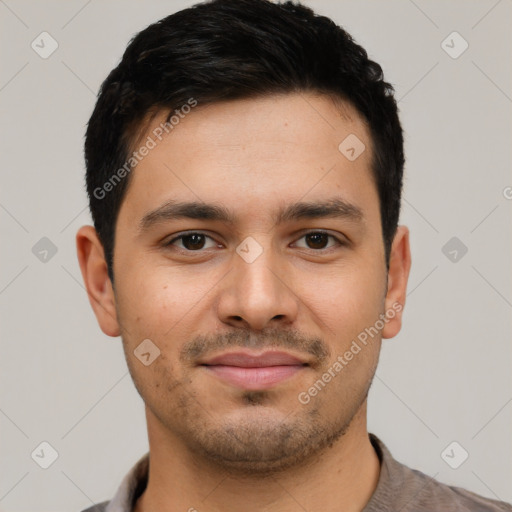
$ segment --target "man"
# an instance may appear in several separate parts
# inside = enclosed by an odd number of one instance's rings
[[[94,225],[81,227],[77,235],[78,257],[92,307],[104,334],[121,337],[129,370],[145,405],[150,450],[128,474],[113,499],[87,509],[111,512],[187,511],[397,511],[512,510],[512,506],[442,484],[395,461],[381,440],[366,430],[367,395],[377,366],[382,338],[392,338],[400,329],[410,265],[409,229],[398,225],[404,160],[402,134],[392,87],[383,80],[382,71],[340,26],[296,3],[275,4],[264,0],[216,0],[174,14],[140,32],[130,43],[122,59],[103,84],[86,134],[87,185]]]

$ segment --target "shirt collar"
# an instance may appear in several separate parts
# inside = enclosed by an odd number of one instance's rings
[[[149,472],[149,452],[140,458],[134,466],[124,478],[115,495],[106,507],[105,512],[132,512],[136,501],[146,488]]]
[[[105,509],[105,512],[132,512],[136,502],[139,497],[144,491],[147,485],[149,470],[149,452],[140,458],[124,478],[116,493]],[[389,451],[381,440],[375,435],[370,433],[369,438],[378,456],[381,465],[380,474],[377,486],[370,500],[362,512],[376,512],[382,509],[384,502],[389,498],[390,490],[389,486],[391,481],[397,483],[390,473],[394,473],[394,477],[398,476],[395,471],[401,464],[394,460]]]

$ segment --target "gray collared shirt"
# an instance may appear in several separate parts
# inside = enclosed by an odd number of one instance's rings
[[[382,441],[370,432],[369,437],[381,463],[381,469],[378,483],[374,493],[362,512],[508,512],[512,512],[512,505],[480,496],[464,489],[447,485],[439,482],[419,471],[411,469],[394,459]],[[81,512],[132,512],[136,501],[146,488],[149,468],[149,453],[145,453],[125,477],[112,500],[102,502]]]

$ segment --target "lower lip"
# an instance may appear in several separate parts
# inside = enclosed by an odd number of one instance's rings
[[[301,370],[306,367],[302,365],[286,365],[263,367],[256,367],[252,368],[221,365],[214,365],[210,366],[204,365],[206,369],[221,379],[235,386],[249,390],[258,390],[269,389],[277,384],[290,378]]]

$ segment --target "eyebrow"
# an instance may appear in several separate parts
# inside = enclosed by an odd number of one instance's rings
[[[237,220],[236,216],[224,206],[216,204],[209,204],[202,202],[182,202],[170,200],[144,215],[139,224],[139,232],[141,233],[148,230],[154,226],[168,221],[186,218],[190,219],[219,221],[229,224],[235,224]],[[365,218],[362,211],[359,207],[337,197],[322,201],[306,202],[298,202],[282,207],[273,218],[275,224],[281,224],[287,222],[305,219],[337,218],[360,222]]]

